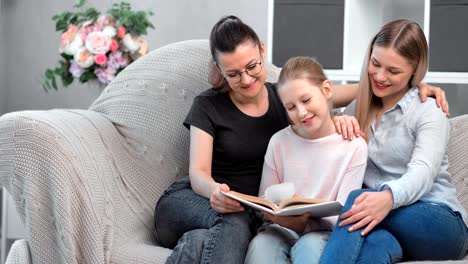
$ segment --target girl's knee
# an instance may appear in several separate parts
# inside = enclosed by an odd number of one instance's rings
[[[273,244],[276,239],[271,235],[266,233],[261,232],[256,235],[251,241],[249,245],[249,250],[257,251],[262,252],[269,251],[269,249],[274,248]]]
[[[310,251],[315,255],[316,255],[320,256],[325,247],[327,242],[330,235],[330,232],[326,231],[322,232],[312,232],[305,235],[300,238],[295,244],[292,248],[292,253],[296,252],[297,251]]]
[[[289,252],[289,248],[287,244],[281,237],[269,232],[260,232],[253,238],[249,245],[248,249],[245,263],[249,264],[252,263],[285,263]]]

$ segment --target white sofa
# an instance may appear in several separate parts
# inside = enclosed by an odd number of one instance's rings
[[[86,110],[73,110],[57,109],[46,111],[25,111],[6,114],[0,118],[0,182],[12,195],[19,213],[26,226],[28,238],[14,242],[6,263],[163,263],[172,250],[157,245],[152,234],[154,205],[161,194],[174,180],[187,174],[189,138],[187,129],[183,127],[182,122],[191,105],[193,97],[209,87],[207,80],[210,57],[207,40],[193,40],[172,44],[153,51],[130,65],[110,84],[106,87],[98,99]],[[452,126],[449,150],[452,174],[460,199],[467,208],[468,202],[468,115],[451,119]],[[267,68],[269,81],[276,80],[279,69],[269,64]]]

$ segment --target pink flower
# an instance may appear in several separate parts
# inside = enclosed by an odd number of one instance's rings
[[[88,27],[83,27],[85,26],[81,27],[79,32],[80,34],[80,36],[83,42],[83,44],[86,40],[87,35],[91,32],[91,29]]]
[[[124,26],[120,26],[118,29],[117,34],[118,37],[122,39],[125,37],[126,33],[126,28]]]
[[[72,75],[76,78],[80,78],[80,76],[84,73],[84,69],[77,64],[76,61],[72,60],[70,66],[69,70]]]
[[[123,55],[121,51],[117,51],[113,53],[112,53],[109,55],[108,66],[113,68],[116,69],[122,68],[126,67],[129,63],[128,58],[124,56]]]
[[[95,55],[94,59],[95,63],[99,65],[103,65],[107,62],[107,58],[105,54],[98,54],[96,55]]]
[[[114,52],[118,49],[119,45],[117,41],[113,39],[112,40],[110,46],[110,48],[109,48],[111,52]]]
[[[102,27],[97,24],[93,24],[90,28],[92,29],[92,32],[101,32],[103,29],[103,27]]]
[[[104,84],[108,84],[109,83],[115,78],[116,70],[110,67],[105,68],[97,67],[94,72],[98,78],[99,81]]]
[[[114,24],[114,20],[113,17],[104,15],[100,15],[102,16],[99,16],[96,22],[99,27],[103,28],[110,25],[111,26],[115,25]]]
[[[71,24],[69,28],[68,28],[66,32],[64,32],[61,36],[61,41],[63,42],[67,41],[71,41],[73,40],[75,35],[78,31],[78,27],[75,25]]]
[[[86,47],[91,53],[96,54],[104,54],[109,51],[109,50],[111,43],[111,38],[101,32],[97,31],[96,31],[88,34],[88,35],[85,42]]]

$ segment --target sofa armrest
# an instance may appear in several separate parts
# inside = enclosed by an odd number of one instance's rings
[[[0,182],[11,194],[26,228],[33,263],[103,263],[108,256],[107,250],[112,242],[110,205],[111,182],[107,176],[110,169],[109,154],[105,151],[111,137],[96,129],[95,124],[108,122],[108,127],[113,128],[112,124],[103,116],[95,112],[83,110],[52,110],[48,111],[27,111],[10,113],[0,117]]]
[[[31,264],[31,257],[28,242],[24,239],[20,239],[22,240],[17,240],[12,244],[7,260],[6,258],[5,264]]]
[[[452,181],[457,190],[457,194],[458,198],[466,210],[468,211],[468,137],[468,115],[463,115],[450,119],[450,136],[448,148],[449,170],[452,176]]]

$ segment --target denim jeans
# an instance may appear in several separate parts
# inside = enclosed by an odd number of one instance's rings
[[[402,259],[407,260],[453,260],[463,258],[467,251],[468,243],[468,230],[459,212],[455,212],[446,206],[421,201],[392,210],[383,221],[364,237],[360,236],[361,229],[351,232],[347,230],[351,225],[339,227],[340,220],[331,235],[322,255],[320,263],[394,263]],[[350,209],[357,197],[363,192],[376,190],[363,189],[351,192],[341,213],[345,212]]]
[[[279,264],[283,263],[286,264],[288,258],[291,258],[291,263],[303,263],[314,264],[318,263],[322,252],[328,239],[330,232],[328,231],[323,231],[311,232],[303,235],[298,238],[280,226],[270,225],[265,227],[254,237],[249,246],[245,262],[247,264],[275,263]]]
[[[169,248],[174,248],[172,255],[167,259],[166,263],[243,263],[248,245],[252,236],[251,227],[253,216],[247,211],[239,213],[229,213],[225,214],[219,213],[213,210],[208,199],[197,194],[192,189],[188,180],[183,180],[172,185],[163,193],[156,206],[155,211],[155,235],[160,245]]]

